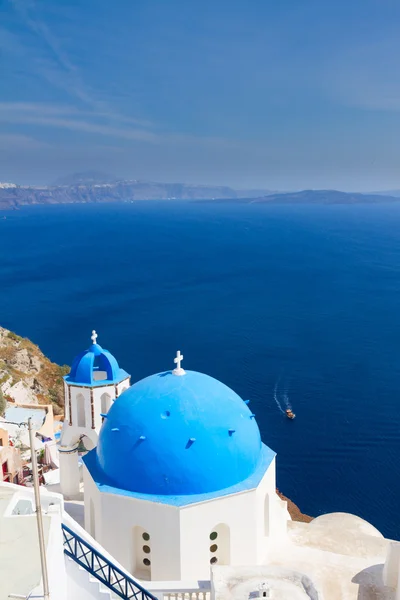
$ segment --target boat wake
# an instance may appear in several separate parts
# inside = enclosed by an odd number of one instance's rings
[[[289,390],[289,382],[285,383],[283,391],[279,390],[281,380],[281,376],[279,376],[275,384],[273,393],[275,402],[278,408],[282,414],[286,414],[286,412],[289,408],[291,411],[292,407],[290,401],[288,392]]]

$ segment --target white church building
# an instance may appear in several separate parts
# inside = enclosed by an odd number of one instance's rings
[[[278,538],[285,534],[288,517],[286,505],[277,495],[275,489],[275,453],[262,442],[256,420],[247,403],[224,384],[205,374],[184,370],[181,365],[183,357],[178,351],[174,369],[153,375],[129,386],[129,375],[119,367],[115,358],[96,343],[96,334],[93,334],[93,345],[74,360],[70,374],[65,379],[67,411],[60,447],[61,486],[65,498],[79,495],[78,450],[80,439],[88,439],[92,448],[84,458],[84,482],[85,528],[134,576],[148,580],[170,580],[209,579],[211,565],[262,565],[267,539]]]
[[[93,332],[91,346],[75,358],[69,375],[65,376],[65,420],[59,446],[61,489],[65,501],[79,499],[83,493],[85,535],[157,597],[165,597],[165,589],[199,590],[204,581],[215,598],[226,599],[264,597],[273,599],[352,600],[400,600],[400,544],[386,539],[370,524],[354,515],[339,513],[320,516],[309,523],[292,522],[284,501],[276,494],[275,453],[262,442],[256,419],[249,404],[228,387],[210,376],[182,368],[183,356],[178,352],[172,368],[133,383],[114,357],[97,343],[97,334]],[[88,451],[80,461],[83,447]]]

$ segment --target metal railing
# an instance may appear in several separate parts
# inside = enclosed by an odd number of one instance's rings
[[[78,564],[110,590],[124,600],[157,600],[157,598],[145,589],[137,582],[126,574],[95,549],[87,542],[67,526],[62,524],[64,540],[64,553]]]

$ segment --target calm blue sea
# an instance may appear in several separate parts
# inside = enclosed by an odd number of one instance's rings
[[[250,402],[265,442],[278,453],[277,468],[278,487],[307,513],[315,516],[328,511],[350,511],[368,519],[386,535],[400,538],[398,511],[400,482],[400,205],[299,207],[144,202],[116,205],[37,206],[3,214],[8,218],[0,221],[0,324],[36,342],[53,361],[70,364],[74,355],[89,345],[91,329],[98,330],[100,344],[112,351],[134,380],[173,366],[175,351],[183,351],[185,368],[203,371],[225,382]],[[290,402],[298,418],[290,423],[281,412]]]

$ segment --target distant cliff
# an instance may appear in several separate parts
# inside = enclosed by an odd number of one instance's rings
[[[0,209],[8,209],[26,205],[43,204],[95,203],[116,202],[125,202],[135,200],[185,200],[208,199],[236,199],[244,197],[253,197],[270,193],[265,190],[235,190],[229,187],[223,186],[192,185],[180,183],[161,183],[137,181],[111,181],[99,183],[88,179],[82,178],[76,182],[68,184],[38,187],[30,186],[20,186],[13,184],[0,184]]]

